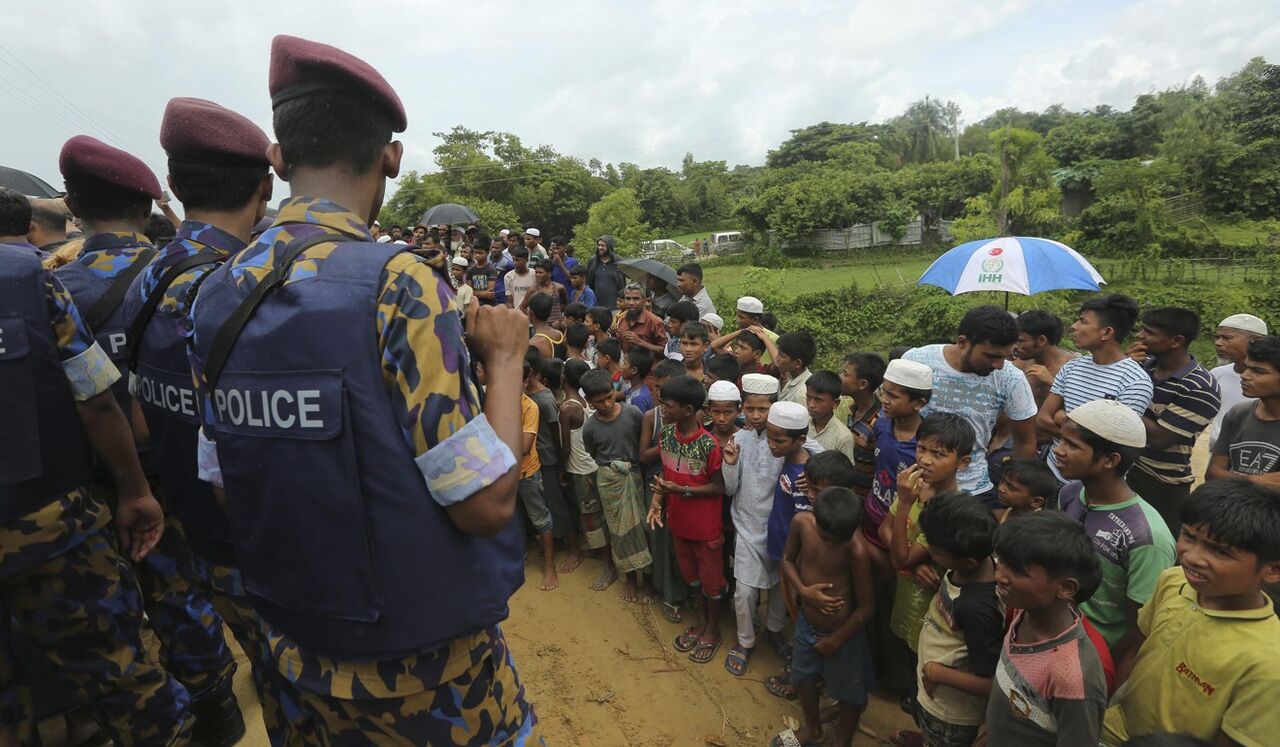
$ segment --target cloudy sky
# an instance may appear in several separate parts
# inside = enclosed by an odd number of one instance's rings
[[[85,132],[137,153],[162,175],[164,161],[157,132],[165,102],[172,96],[206,97],[242,112],[270,131],[267,80],[269,39],[278,32],[299,35],[339,46],[371,62],[397,88],[409,111],[405,168],[431,170],[434,132],[461,125],[516,133],[528,145],[547,143],[570,155],[651,165],[676,165],[687,150],[700,159],[756,164],[793,129],[824,120],[846,122],[887,119],[926,94],[959,102],[969,122],[1007,105],[1036,110],[1057,102],[1075,110],[1102,103],[1128,109],[1135,95],[1203,76],[1211,83],[1258,55],[1280,62],[1280,4],[1272,0],[988,0],[730,1],[677,0],[511,1],[403,0],[210,2],[118,0],[40,0],[0,15],[0,164],[26,169],[60,187],[56,156],[65,138]]]

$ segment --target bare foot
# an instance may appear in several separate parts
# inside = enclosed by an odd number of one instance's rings
[[[657,591],[653,586],[651,582],[646,581],[639,590],[637,600],[643,604],[650,604],[659,601],[660,597]]]
[[[544,577],[540,589],[544,591],[555,590],[559,584],[557,573],[553,564],[548,564],[544,569]]]
[[[629,575],[628,576],[620,593],[621,598],[625,602],[635,602],[637,599],[637,586],[634,578]]]
[[[562,562],[558,569],[560,573],[571,573],[582,563],[582,557],[579,553],[573,552],[569,553]]]
[[[594,591],[604,591],[616,581],[618,577],[616,569],[610,564],[605,566],[600,575],[591,585],[590,589]]]
[[[795,737],[800,744],[819,744],[823,743],[823,732],[820,726],[811,730],[807,730],[802,723],[801,727],[794,730]]]

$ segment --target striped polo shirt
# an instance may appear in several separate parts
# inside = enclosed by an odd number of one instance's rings
[[[1170,484],[1190,483],[1194,481],[1190,463],[1195,437],[1212,423],[1222,405],[1219,385],[1212,375],[1192,357],[1188,364],[1162,380],[1155,378],[1156,361],[1152,358],[1143,365],[1154,381],[1154,397],[1143,417],[1152,419],[1176,436],[1174,444],[1167,449],[1147,448],[1134,467],[1162,482]]]
[[[1152,402],[1153,390],[1152,378],[1142,365],[1127,356],[1108,364],[1097,364],[1091,355],[1067,361],[1058,372],[1049,393],[1062,396],[1064,412],[1069,413],[1085,403],[1101,399],[1114,399],[1127,406],[1140,416],[1146,411]],[[1046,461],[1060,482],[1066,481],[1052,458]],[[1055,448],[1059,440],[1054,441]]]

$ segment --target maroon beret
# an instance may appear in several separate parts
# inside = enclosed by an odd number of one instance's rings
[[[162,195],[160,185],[154,173],[138,158],[122,150],[115,148],[87,135],[77,135],[67,141],[60,152],[59,167],[64,179],[73,179],[77,177],[89,177],[108,184],[147,195],[158,200]]]
[[[172,98],[165,109],[160,132],[160,143],[170,157],[185,160],[220,160],[230,157],[265,166],[269,165],[266,155],[270,142],[266,134],[246,117],[210,101],[194,98]]]
[[[273,109],[287,101],[319,91],[336,90],[346,91],[369,99],[371,103],[381,106],[391,119],[393,131],[402,132],[407,128],[407,117],[397,93],[372,66],[360,59],[332,46],[286,35],[277,35],[272,42],[269,78],[269,87]]]

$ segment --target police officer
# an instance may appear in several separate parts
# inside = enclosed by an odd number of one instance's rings
[[[126,370],[127,338],[121,306],[130,284],[157,253],[141,232],[150,212],[151,201],[160,195],[160,185],[145,164],[131,155],[86,136],[76,136],[64,144],[59,163],[66,184],[68,207],[81,219],[86,235],[79,257],[54,272],[72,297],[98,342],[118,369]],[[245,730],[232,690],[235,663],[224,639],[222,621],[205,594],[192,581],[193,561],[178,520],[169,514],[160,544],[137,568],[150,626],[161,641],[161,658],[166,667],[190,691],[196,724],[193,736],[208,745],[234,744]],[[112,387],[126,417],[133,414],[133,402],[125,376]],[[146,430],[141,418],[131,418],[135,434]],[[144,449],[144,469],[155,463]]]
[[[10,618],[72,689],[75,699],[91,706],[95,718],[120,745],[166,745],[186,739],[191,728],[187,690],[149,657],[141,642],[142,606],[135,580],[121,560],[110,527],[113,512],[87,489],[90,473],[89,444],[114,477],[118,501],[113,517],[121,550],[137,561],[159,542],[164,518],[139,464],[129,426],[110,389],[120,375],[86,327],[67,290],[21,242],[30,224],[30,205],[24,196],[0,189],[0,424],[0,581],[0,710],[0,728],[25,745],[33,740],[30,719],[15,706],[15,666],[7,656]],[[125,169],[115,178],[136,185],[141,174]]]
[[[404,147],[391,136],[407,127],[404,108],[389,84],[368,64],[334,47],[280,35],[273,40],[269,81],[277,141],[268,152],[274,171],[292,187],[272,228],[204,280],[193,308],[193,369],[209,399],[204,433],[216,448],[201,468],[220,473],[245,586],[268,629],[276,667],[296,684],[303,706],[315,714],[320,744],[534,744],[542,741],[498,624],[506,617],[508,599],[523,580],[522,539],[514,518],[522,357],[527,344],[527,323],[517,312],[489,307],[468,313],[469,339],[490,375],[485,401],[479,400],[442,252],[419,258],[398,245],[375,243],[368,228],[383,202],[386,179],[397,176]]]
[[[300,743],[293,731],[306,731],[304,715],[289,692],[293,688],[265,662],[267,647],[257,617],[245,593],[232,542],[230,526],[210,484],[198,479],[196,457],[200,399],[193,387],[184,325],[197,289],[211,270],[245,247],[257,222],[263,219],[273,190],[266,153],[270,142],[265,133],[245,117],[212,102],[191,98],[174,98],[166,104],[159,139],[168,156],[168,186],[184,207],[186,218],[178,227],[176,239],[162,250],[133,283],[123,305],[133,389],[153,439],[159,479],[167,509],[180,520],[195,556],[196,572],[217,611],[232,630],[250,662],[267,733],[273,745]]]

